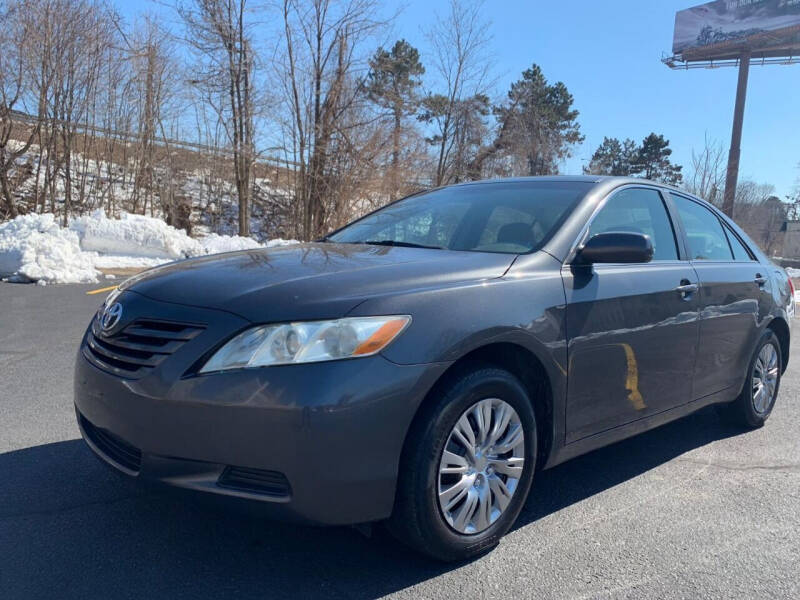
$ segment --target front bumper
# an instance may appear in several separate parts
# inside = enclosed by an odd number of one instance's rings
[[[82,435],[94,452],[107,463],[130,476],[225,497],[260,501],[268,515],[323,524],[349,524],[379,520],[389,516],[393,506],[399,459],[406,433],[418,406],[447,363],[400,366],[379,355],[365,359],[273,367],[196,376],[180,377],[182,367],[197,361],[190,343],[145,377],[137,380],[124,379],[99,369],[78,352],[75,377],[75,403]],[[267,479],[285,477],[286,488],[275,485],[265,491],[245,485],[232,485],[224,479],[231,468],[265,474]]]

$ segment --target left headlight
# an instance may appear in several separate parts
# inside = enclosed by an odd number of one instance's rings
[[[408,315],[392,316],[355,317],[332,320],[288,323],[258,326],[246,330],[229,341],[212,356],[199,371],[203,373],[232,369],[327,361],[370,356],[379,352],[401,333],[412,319]]]

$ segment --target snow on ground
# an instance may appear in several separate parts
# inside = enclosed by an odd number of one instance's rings
[[[77,232],[60,227],[52,214],[31,214],[21,216],[0,225],[0,275],[16,281],[36,281],[68,283],[95,282],[98,274],[93,263],[93,258],[81,249]]]
[[[110,219],[99,209],[91,214],[73,219],[67,228],[60,227],[52,214],[36,214],[24,215],[0,224],[0,276],[10,281],[35,281],[43,284],[96,282],[100,273],[98,269],[108,270],[151,267],[178,259],[232,251],[291,244],[294,240],[274,239],[263,245],[250,238],[212,234],[196,239],[156,218],[137,215],[123,214],[120,219]]]

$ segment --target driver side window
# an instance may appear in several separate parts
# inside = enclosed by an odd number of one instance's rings
[[[643,188],[626,188],[612,195],[595,217],[589,229],[589,237],[599,233],[612,232],[621,232],[640,233],[649,236],[654,248],[653,260],[678,260],[678,255],[674,232],[667,212],[660,194],[656,190]]]

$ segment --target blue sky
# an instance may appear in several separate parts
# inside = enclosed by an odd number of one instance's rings
[[[565,172],[576,173],[606,136],[640,140],[653,130],[669,138],[676,161],[687,169],[691,162],[692,148],[702,149],[705,135],[722,142],[726,153],[729,146],[737,73],[735,68],[672,71],[659,61],[671,48],[675,12],[702,2],[667,0],[493,0],[486,4],[500,76],[499,86],[504,90],[533,62],[539,63],[548,79],[563,81],[574,96],[586,142],[564,166]],[[773,184],[781,197],[792,192],[800,174],[800,65],[751,67],[743,136],[740,177]],[[429,21],[432,10],[445,11],[446,0],[409,0],[396,29],[410,41],[425,46],[419,25]]]
[[[722,142],[726,153],[729,145],[737,73],[735,68],[672,71],[659,61],[671,48],[675,12],[702,2],[680,0],[486,0],[485,13],[491,24],[499,96],[535,61],[551,81],[562,80],[573,94],[586,141],[563,166],[564,173],[578,173],[605,136],[640,140],[653,130],[669,138],[676,162],[690,168],[692,149],[701,150],[706,136]],[[781,198],[793,192],[800,176],[800,65],[752,67],[743,134],[740,178],[773,184]],[[425,52],[424,28],[429,24],[435,11],[446,12],[447,0],[403,0],[404,9],[393,29],[396,37],[402,36]],[[147,6],[142,2],[117,0],[117,4],[128,17]],[[386,0],[387,12],[399,6],[397,2]]]

